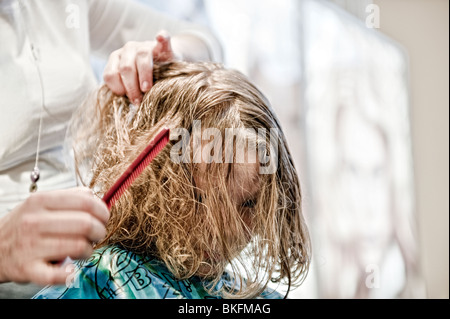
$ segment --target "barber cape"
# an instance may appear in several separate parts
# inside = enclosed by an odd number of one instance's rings
[[[221,299],[220,295],[209,294],[204,287],[209,283],[196,276],[183,280],[177,280],[162,262],[152,257],[142,257],[136,254],[116,246],[108,246],[95,251],[93,255],[87,260],[81,260],[74,263],[75,268],[68,268],[68,278],[65,286],[47,286],[32,298],[37,299],[165,299]],[[218,284],[212,289],[215,293],[224,286],[233,288],[234,282],[230,275],[225,272]],[[268,299],[282,299],[282,295],[273,290],[266,289],[259,298]]]

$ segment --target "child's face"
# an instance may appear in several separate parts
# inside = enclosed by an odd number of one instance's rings
[[[227,181],[227,190],[229,198],[239,213],[245,230],[245,239],[237,238],[238,235],[231,226],[225,230],[225,236],[229,241],[238,242],[244,247],[250,240],[252,236],[252,217],[254,213],[256,203],[260,189],[259,162],[253,163],[243,162],[245,163],[236,163],[232,164],[232,169],[230,177]],[[199,190],[201,196],[215,191],[215,181],[218,181],[218,176],[208,176],[208,165],[222,165],[221,170],[225,176],[227,173],[229,164],[215,164],[199,163],[196,168],[194,175],[194,179],[196,186]],[[204,252],[205,261],[208,263],[220,263],[225,261],[223,256],[220,255],[220,250],[214,247],[210,247],[214,256],[210,256],[210,253]],[[208,273],[210,266],[201,266],[197,274],[200,275]],[[221,191],[217,188],[217,192]]]

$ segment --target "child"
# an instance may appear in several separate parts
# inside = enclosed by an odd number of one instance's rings
[[[107,226],[108,234],[102,242],[96,244],[97,249],[89,260],[78,261],[66,287],[46,287],[34,298],[275,298],[281,295],[268,289],[268,282],[282,282],[291,287],[302,282],[308,270],[310,258],[310,243],[307,228],[302,215],[300,185],[292,159],[278,121],[264,96],[241,73],[213,63],[172,62],[154,65],[154,86],[146,95],[140,106],[134,106],[126,98],[116,96],[104,87],[99,90],[94,103],[86,103],[72,124],[73,146],[77,171],[82,181],[100,196],[105,193],[155,135],[165,126],[171,130],[171,140],[111,209],[111,217]]]

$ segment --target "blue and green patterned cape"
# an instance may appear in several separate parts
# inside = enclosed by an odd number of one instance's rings
[[[109,246],[96,250],[89,259],[75,262],[75,268],[68,276],[68,284],[60,286],[47,286],[34,296],[35,299],[117,299],[135,299],[139,298],[152,299],[216,299],[221,297],[215,294],[211,295],[204,289],[204,281],[200,278],[195,276],[185,280],[177,280],[160,260],[149,257],[142,257],[136,254],[116,246]],[[225,272],[220,281],[214,288],[216,292],[224,285],[233,286],[232,278]],[[281,299],[282,295],[274,291],[267,290],[259,298]]]

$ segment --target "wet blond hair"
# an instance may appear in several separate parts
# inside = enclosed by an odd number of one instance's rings
[[[154,87],[145,95],[140,107],[133,106],[127,98],[114,95],[106,86],[101,87],[96,93],[78,112],[70,126],[77,173],[83,183],[102,196],[162,127],[184,128],[192,133],[193,120],[201,120],[202,127],[215,127],[223,133],[226,128],[278,129],[277,156],[270,157],[277,162],[274,174],[257,174],[258,192],[244,203],[237,203],[231,198],[229,190],[235,177],[232,163],[210,163],[199,173],[199,165],[191,161],[175,163],[170,157],[171,147],[178,142],[172,140],[144,171],[111,209],[111,217],[107,225],[108,235],[97,247],[116,244],[141,255],[154,257],[164,262],[177,279],[184,279],[197,275],[208,279],[205,287],[211,293],[226,268],[235,280],[236,286],[222,288],[219,292],[224,298],[253,298],[261,294],[269,282],[283,282],[289,287],[299,285],[307,275],[310,259],[310,242],[307,228],[302,214],[300,185],[290,152],[278,121],[263,94],[241,73],[214,63],[169,62],[154,65]],[[201,174],[207,186],[199,188],[196,182],[195,174]]]

